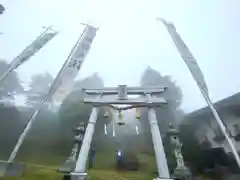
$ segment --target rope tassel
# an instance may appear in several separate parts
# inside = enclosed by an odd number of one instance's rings
[[[124,125],[123,116],[122,112],[120,111],[119,110],[118,116],[118,120],[117,124],[120,125]]]
[[[106,136],[107,134],[107,126],[108,125],[104,124],[104,130]]]
[[[135,129],[136,129],[137,136],[139,133],[139,126],[138,128],[139,125],[137,124]]]
[[[136,130],[137,136],[139,133],[139,126],[140,112],[140,108],[136,108],[136,116],[135,114],[136,121],[137,123],[135,128]]]
[[[113,137],[115,137],[115,126],[113,121]]]

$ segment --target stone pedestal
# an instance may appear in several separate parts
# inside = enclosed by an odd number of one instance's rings
[[[58,170],[60,172],[65,174],[73,172],[75,168],[76,164],[76,160],[67,160],[67,162],[66,160]]]
[[[85,126],[83,122],[81,122],[79,126],[75,128],[73,128],[75,135],[73,139],[74,143],[74,147],[72,148],[70,156],[67,159],[58,170],[58,171],[66,175],[63,177],[67,178],[69,173],[74,172],[76,165],[77,158],[79,153],[83,137],[84,136]]]
[[[88,179],[87,174],[88,173],[78,173],[75,172],[71,173],[71,180],[87,180]]]
[[[21,176],[25,168],[25,165],[24,164],[16,163],[9,163],[4,161],[0,161],[0,177],[6,176],[6,177],[10,176],[14,177],[19,176]]]
[[[192,180],[193,178],[191,172],[189,168],[185,166],[184,161],[181,150],[182,150],[182,145],[178,137],[179,133],[170,123],[169,127],[168,134],[170,138],[170,142],[173,148],[173,152],[177,163],[177,166],[175,170],[174,171],[174,175],[175,179],[186,180]]]
[[[182,180],[191,180],[193,179],[192,176],[190,169],[185,166],[181,167],[177,167],[174,171],[174,177],[177,178],[181,179]]]

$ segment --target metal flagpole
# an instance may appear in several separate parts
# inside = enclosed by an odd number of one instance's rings
[[[40,103],[39,107],[38,108],[31,117],[26,126],[24,129],[23,133],[20,136],[10,156],[7,162],[10,163],[12,163],[15,158],[18,151],[25,138],[33,123],[36,117],[40,111],[44,103],[44,101],[43,99]]]
[[[4,77],[8,77],[6,76],[11,72],[11,68],[9,67],[0,77],[0,83],[6,78]]]
[[[6,78],[9,73],[15,69],[14,62],[16,62],[17,59],[18,61],[19,56],[23,53],[21,53],[15,58],[14,59],[10,64],[9,68],[0,76],[0,83]],[[34,41],[25,48],[22,52],[26,51],[26,49],[27,49],[35,43],[33,42],[35,42],[43,36],[47,31],[51,29],[52,26],[46,27],[44,26],[42,27],[46,29],[34,40]]]
[[[234,145],[234,141],[229,135],[227,131],[227,129],[220,117],[213,104],[209,97],[203,90],[199,84],[197,83],[200,90],[204,98],[211,110],[216,120],[219,125],[221,130],[225,137],[231,149],[237,163],[239,168],[240,168],[240,159],[237,151]]]
[[[8,74],[12,72],[13,70],[18,68],[18,67],[32,56],[38,51],[50,40],[57,34],[57,32],[51,33],[45,33],[52,27],[50,26],[44,31],[29,45],[9,64],[9,67],[3,74],[0,78],[0,83],[4,81]],[[31,117],[25,127],[23,131],[18,139],[16,144],[10,156],[7,161],[7,162],[4,161],[0,162],[0,176],[12,174],[17,174],[21,172],[22,168],[21,164],[20,166],[16,164],[13,165],[12,163],[15,158],[17,153],[27,134],[35,118],[38,114],[44,103],[43,99],[39,104],[38,108],[37,109]],[[45,34],[47,38],[45,39]],[[42,41],[40,40],[44,40],[45,41]]]
[[[49,92],[45,97],[45,99],[40,101],[40,105],[39,106],[33,114],[27,123],[27,124],[24,129],[17,142],[7,162],[10,163],[12,163],[16,156],[18,151],[24,140],[32,125],[36,117],[39,113],[42,108],[44,103],[49,100],[51,96],[50,96]],[[58,77],[57,75],[57,77],[56,80]],[[66,64],[65,62],[64,64]],[[62,67],[63,69],[63,66]]]
[[[63,74],[64,70],[67,65],[67,64],[79,42],[82,37],[83,32],[77,42],[72,49],[68,57],[64,63],[62,67],[58,73],[54,81],[45,97],[40,103],[39,107],[37,109],[31,117],[28,122],[24,130],[20,136],[8,160],[8,163],[11,163],[14,159],[15,158],[18,151],[25,138],[31,127],[36,117],[39,113],[45,102],[46,101],[50,101],[52,96],[56,90],[59,86],[59,83],[61,83],[61,77]]]
[[[240,159],[237,151],[234,145],[234,141],[229,135],[226,126],[225,126],[223,121],[220,117],[213,104],[209,97],[206,85],[201,71],[197,64],[197,63],[187,46],[183,41],[180,36],[176,31],[176,29],[173,24],[171,24],[167,22],[163,19],[158,19],[156,20],[160,20],[166,27],[178,50],[181,55],[183,59],[186,63],[189,69],[203,96],[206,102],[210,108],[219,126],[229,145],[237,163],[239,168],[240,168]]]

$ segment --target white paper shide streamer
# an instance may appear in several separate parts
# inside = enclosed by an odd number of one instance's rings
[[[104,130],[106,136],[107,134],[107,126],[108,125],[104,124]]]
[[[115,128],[114,121],[112,127],[113,125],[113,136],[114,138],[116,134],[115,133]]]
[[[138,123],[135,128],[136,130],[137,136],[139,133],[139,128]]]

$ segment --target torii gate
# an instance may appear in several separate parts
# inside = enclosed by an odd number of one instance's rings
[[[110,87],[99,89],[83,89],[83,97],[82,101],[87,104],[92,104],[93,108],[89,120],[82,143],[82,144],[76,164],[75,170],[71,174],[71,180],[82,180],[86,178],[87,174],[85,171],[86,169],[86,164],[89,151],[93,135],[94,134],[96,121],[98,117],[99,111],[99,106],[108,106],[115,109],[120,110],[125,110],[134,108],[139,107],[144,107],[148,108],[148,118],[150,126],[156,159],[158,172],[157,180],[171,180],[166,158],[162,141],[160,132],[157,121],[155,112],[154,107],[163,105],[168,103],[164,98],[151,96],[153,95],[160,94],[164,92],[168,87],[128,87],[125,85],[120,85],[117,87]],[[137,98],[128,98],[128,95],[142,95]],[[117,95],[116,97],[106,98],[106,95]],[[113,105],[120,105],[130,105],[125,107],[118,107]],[[91,96],[85,97],[86,94]]]

